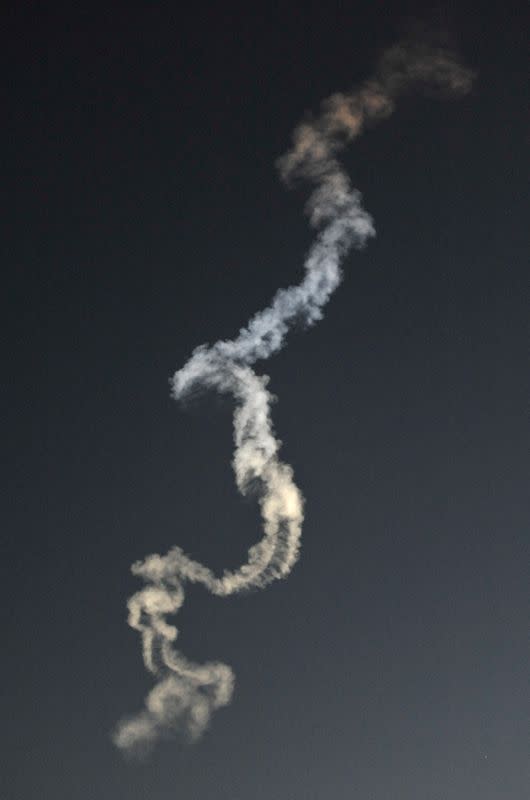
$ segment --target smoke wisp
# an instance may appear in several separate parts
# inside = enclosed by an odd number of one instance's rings
[[[283,182],[305,181],[312,187],[306,209],[312,226],[319,231],[305,261],[303,278],[298,285],[277,291],[269,306],[255,315],[234,339],[198,347],[172,380],[172,395],[179,401],[199,390],[231,395],[235,404],[233,468],[238,489],[243,494],[256,489],[263,523],[263,538],[248,551],[248,560],[237,570],[218,576],[174,546],[166,555],[151,555],[132,565],[132,571],[145,585],[128,600],[129,625],[141,634],[144,664],[157,681],[145,700],[144,710],[120,722],[113,735],[114,743],[126,752],[144,748],[176,729],[195,739],[204,731],[214,710],[230,703],[235,678],[230,667],[221,663],[192,664],[176,648],[177,629],[167,620],[182,607],[186,583],[199,583],[214,595],[225,596],[266,585],[289,574],[298,557],[303,516],[303,497],[294,482],[292,468],[281,461],[270,414],[271,400],[267,377],[256,374],[250,366],[280,350],[294,321],[310,326],[321,318],[323,308],[341,281],[341,263],[351,248],[362,248],[375,233],[373,220],[362,206],[360,193],[352,187],[338,160],[339,153],[369,125],[391,115],[398,95],[422,84],[444,96],[461,95],[470,89],[473,77],[449,50],[404,42],[393,47],[382,56],[374,76],[350,93],[336,93],[324,100],[319,115],[305,120],[294,129],[292,148],[276,162]]]

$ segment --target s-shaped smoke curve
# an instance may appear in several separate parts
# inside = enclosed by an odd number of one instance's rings
[[[151,555],[132,565],[133,574],[143,579],[146,585],[128,600],[129,625],[141,633],[145,666],[158,680],[147,696],[144,710],[120,722],[112,738],[119,748],[132,751],[153,743],[159,737],[177,729],[196,739],[206,727],[213,710],[230,703],[235,678],[230,667],[219,662],[191,663],[174,646],[178,630],[166,620],[182,606],[186,582],[200,583],[214,595],[225,596],[262,586],[288,575],[297,559],[303,518],[303,498],[293,479],[293,470],[278,458],[280,443],[275,436],[270,416],[271,395],[267,389],[268,377],[255,374],[250,365],[282,348],[287,333],[295,321],[310,326],[322,317],[322,309],[341,280],[340,263],[352,247],[361,248],[375,232],[371,216],[363,209],[359,192],[353,188],[336,155],[369,124],[392,114],[396,97],[414,86],[423,84],[445,96],[465,94],[471,87],[473,77],[449,50],[404,41],[383,54],[374,76],[352,92],[334,94],[323,101],[319,117],[307,119],[294,130],[292,147],[276,164],[285,183],[301,178],[313,186],[306,208],[312,226],[320,230],[305,262],[305,274],[300,284],[279,290],[268,307],[255,315],[235,339],[198,347],[172,380],[172,395],[179,401],[194,392],[211,390],[232,396],[235,404],[233,469],[240,493],[257,490],[264,531],[262,539],[248,550],[248,561],[238,569],[218,577],[207,567],[188,557],[176,546],[165,555]]]

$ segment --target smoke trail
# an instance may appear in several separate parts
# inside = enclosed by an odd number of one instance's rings
[[[174,546],[165,556],[151,555],[132,566],[132,573],[144,580],[146,586],[128,600],[129,625],[141,633],[145,666],[158,680],[146,699],[144,711],[120,722],[113,736],[116,745],[126,751],[144,747],[177,728],[195,739],[203,732],[214,710],[231,702],[234,678],[229,666],[214,661],[200,665],[189,662],[173,647],[178,631],[166,620],[182,606],[186,582],[199,583],[214,595],[223,596],[265,585],[288,574],[297,560],[303,515],[303,497],[293,481],[292,469],[278,458],[279,443],[274,434],[270,416],[271,395],[267,389],[268,377],[257,375],[249,366],[281,349],[287,333],[296,320],[311,325],[322,317],[322,309],[341,280],[340,262],[352,247],[361,248],[375,232],[371,216],[362,207],[360,193],[353,188],[338,161],[338,153],[369,124],[392,114],[396,98],[405,91],[422,84],[446,96],[464,94],[470,89],[473,77],[448,50],[407,42],[394,46],[383,55],[375,75],[353,92],[333,94],[322,103],[320,116],[303,121],[293,132],[293,146],[277,163],[282,179],[288,183],[301,178],[314,186],[306,207],[312,226],[320,230],[305,262],[305,274],[300,284],[278,291],[267,308],[255,315],[235,339],[200,346],[172,379],[172,394],[178,401],[197,391],[214,391],[232,396],[235,404],[233,468],[239,492],[257,491],[264,531],[262,541],[250,548],[246,564],[219,577]]]

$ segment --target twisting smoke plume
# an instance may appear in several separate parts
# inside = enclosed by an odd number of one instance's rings
[[[353,92],[334,94],[323,102],[320,115],[302,122],[293,133],[293,146],[277,163],[284,182],[302,179],[314,186],[306,207],[311,223],[319,232],[305,262],[305,274],[300,284],[278,291],[267,308],[255,315],[235,339],[197,348],[187,363],[172,377],[172,394],[178,401],[199,390],[232,395],[235,404],[234,425],[235,451],[232,464],[240,493],[257,488],[264,532],[260,542],[249,549],[247,562],[236,571],[218,576],[174,547],[165,556],[151,555],[132,566],[132,573],[145,581],[145,586],[128,600],[129,625],[141,633],[145,666],[158,678],[140,713],[119,723],[113,741],[125,751],[144,747],[171,730],[179,729],[196,739],[207,725],[213,710],[230,703],[234,680],[231,668],[215,661],[200,665],[189,662],[174,647],[178,630],[166,620],[182,606],[186,582],[200,583],[213,595],[224,596],[265,585],[288,574],[297,560],[303,515],[303,497],[294,482],[292,469],[278,458],[279,443],[274,434],[270,417],[271,396],[267,389],[268,377],[255,374],[250,365],[282,348],[286,334],[295,321],[311,325],[322,317],[322,309],[341,280],[340,262],[352,247],[361,248],[375,233],[372,218],[362,207],[360,193],[352,187],[337,159],[339,152],[369,124],[391,115],[397,97],[410,88],[422,84],[447,96],[468,92],[473,77],[448,50],[404,42],[385,52],[374,76]]]

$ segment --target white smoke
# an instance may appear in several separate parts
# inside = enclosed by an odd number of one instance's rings
[[[117,746],[127,751],[142,748],[176,728],[196,739],[206,727],[213,711],[231,702],[234,680],[231,668],[215,661],[200,665],[187,661],[174,647],[178,630],[166,621],[182,607],[186,582],[200,583],[214,595],[224,596],[263,586],[288,574],[297,560],[303,519],[303,497],[294,482],[292,469],[278,458],[280,443],[275,436],[270,417],[271,395],[267,389],[268,377],[257,375],[249,366],[281,349],[287,333],[296,320],[311,325],[322,317],[322,309],[341,280],[340,263],[352,247],[361,248],[375,232],[371,216],[363,209],[359,192],[353,189],[336,156],[367,124],[391,115],[397,95],[420,83],[445,95],[462,94],[469,90],[473,77],[448,50],[403,42],[384,53],[375,76],[350,93],[336,93],[323,102],[320,115],[302,123],[294,130],[292,147],[277,163],[284,182],[302,179],[314,185],[306,207],[312,225],[321,229],[306,259],[304,276],[300,284],[278,291],[268,307],[255,315],[235,339],[197,348],[187,363],[172,377],[172,394],[179,401],[195,391],[213,391],[232,395],[235,404],[234,425],[235,452],[232,463],[238,488],[243,495],[251,488],[258,493],[264,537],[248,551],[248,561],[237,570],[217,577],[209,568],[186,556],[177,546],[164,556],[152,555],[132,566],[132,573],[144,580],[146,586],[128,600],[129,625],[141,633],[145,666],[158,680],[146,699],[144,710],[120,723],[113,737]]]

